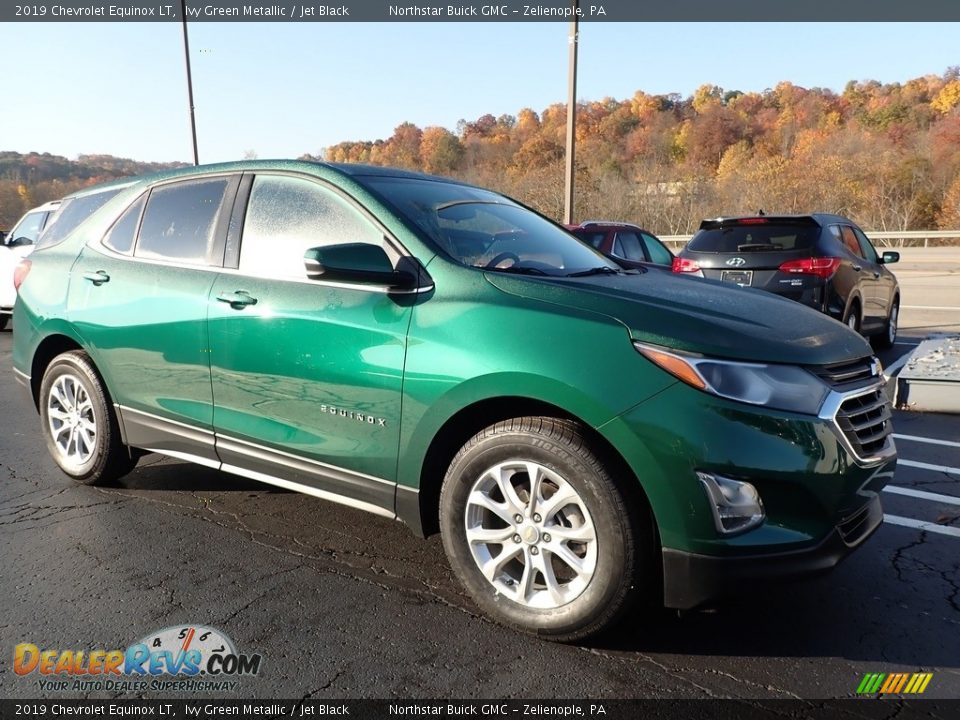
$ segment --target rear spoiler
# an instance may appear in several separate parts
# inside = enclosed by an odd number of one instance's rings
[[[699,226],[700,230],[714,229],[741,226],[774,224],[780,225],[814,226],[819,227],[820,223],[811,216],[792,215],[788,216],[764,216],[733,217],[727,218],[722,217],[713,219],[703,220]]]

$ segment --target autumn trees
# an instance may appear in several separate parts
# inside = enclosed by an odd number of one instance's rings
[[[687,99],[676,95],[652,96],[640,91],[626,101],[609,98],[578,105],[576,217],[622,219],[637,222],[666,235],[691,232],[702,218],[732,213],[825,211],[848,214],[873,230],[960,228],[960,71],[953,67],[942,76],[930,75],[903,83],[849,82],[841,94],[822,88],[805,89],[785,81],[761,93],[745,93],[704,84]],[[421,130],[404,122],[387,141],[341,143],[325,150],[326,159],[397,165],[460,178],[499,189],[558,219],[561,215],[566,106],[557,103],[538,113],[526,107],[515,116],[485,115],[474,121],[460,121],[454,133],[437,127]]]

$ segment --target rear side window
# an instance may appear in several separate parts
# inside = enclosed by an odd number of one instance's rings
[[[597,232],[573,231],[572,234],[582,241],[597,249],[601,247],[605,238],[606,234],[605,232]]]
[[[200,265],[212,262],[217,222],[228,184],[228,178],[216,178],[205,180],[184,182],[156,188],[151,192],[144,214],[134,255],[141,258],[167,260],[189,264]]]
[[[38,243],[38,248],[49,247],[60,243],[77,227],[84,221],[120,192],[124,188],[117,188],[85,196],[66,200],[59,208],[43,233]]]
[[[334,192],[314,182],[301,178],[281,176],[257,176],[253,183],[244,224],[240,255],[239,269],[242,273],[269,277],[305,279],[304,253],[311,248],[341,243],[356,243],[383,244],[383,234],[349,202]]]
[[[741,253],[755,251],[774,251],[807,250],[814,246],[821,228],[814,224],[766,223],[740,224],[700,230],[688,243],[687,249],[697,252],[726,253]]]
[[[635,261],[645,261],[646,258],[643,247],[643,243],[637,233],[628,231],[626,232],[617,232],[614,245],[614,254],[620,257]]]

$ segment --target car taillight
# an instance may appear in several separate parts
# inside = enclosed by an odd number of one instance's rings
[[[22,259],[15,269],[14,274],[13,281],[15,289],[18,291],[30,271],[32,264],[29,259]]]
[[[826,279],[830,278],[838,269],[841,262],[841,258],[831,257],[813,257],[797,260],[787,261],[780,265],[779,270],[783,272],[803,274],[811,274]]]
[[[678,257],[674,257],[672,264],[672,272],[677,273],[699,273],[701,269],[698,263],[688,258]]]

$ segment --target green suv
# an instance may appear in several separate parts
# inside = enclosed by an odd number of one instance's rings
[[[796,576],[829,569],[867,538],[882,521],[879,492],[894,472],[895,448],[879,364],[862,338],[839,322],[767,293],[645,270],[623,270],[543,216],[499,194],[446,179],[375,167],[280,161],[255,161],[176,170],[139,180],[121,191],[59,243],[38,250],[19,267],[13,356],[16,376],[33,396],[50,453],[66,474],[83,483],[109,481],[131,470],[142,452],[157,452],[401,520],[422,536],[439,530],[453,569],[482,610],[499,621],[553,639],[578,640],[608,627],[640,597],[677,608],[693,608],[751,581]]]

